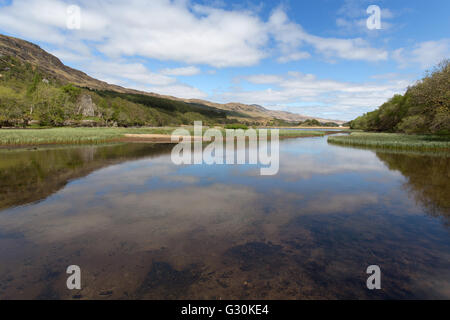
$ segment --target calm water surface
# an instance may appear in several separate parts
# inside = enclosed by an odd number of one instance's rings
[[[174,166],[170,160],[171,146],[138,144],[29,150],[0,150],[0,299],[311,299],[450,298],[450,156],[379,152],[328,145],[325,138],[284,139],[280,145],[280,173],[275,176],[260,176],[257,166]],[[366,288],[366,267],[373,264],[380,265],[382,272],[382,290],[370,291]],[[82,269],[82,290],[69,292],[66,287],[66,267],[75,264]]]

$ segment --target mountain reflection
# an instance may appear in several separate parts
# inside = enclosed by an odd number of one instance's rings
[[[25,204],[43,199],[63,188],[70,180],[85,176],[94,171],[109,165],[145,157],[151,157],[170,152],[171,145],[157,144],[118,144],[120,145],[99,146],[67,147],[62,148],[27,150],[0,150],[0,209]]]

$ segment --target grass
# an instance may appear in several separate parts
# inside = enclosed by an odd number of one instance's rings
[[[171,132],[173,128],[147,128],[143,129],[125,128],[53,128],[51,129],[6,129],[0,130],[0,145],[6,146],[29,145],[56,144],[96,144],[114,141],[122,138],[127,133],[132,133],[136,134],[141,133],[152,133],[163,134]]]
[[[343,136],[332,136],[328,137],[328,142],[334,144],[353,146],[384,149],[403,150],[432,151],[450,151],[450,136],[413,135],[390,133],[380,133],[354,132],[349,135]]]
[[[326,133],[323,131],[313,131],[285,129],[279,129],[279,136],[282,137],[308,137],[315,136],[320,137],[325,136]]]
[[[177,128],[173,127],[162,127],[160,128],[62,128],[40,129],[0,129],[0,146],[16,146],[62,144],[97,144],[118,141],[123,138],[125,134],[165,134],[169,135]],[[324,136],[325,132],[315,131],[285,130],[280,130],[280,137]],[[193,127],[187,127],[183,129],[186,129],[192,133]]]

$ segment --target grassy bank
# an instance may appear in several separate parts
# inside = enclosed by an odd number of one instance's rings
[[[126,134],[156,134],[169,135],[177,128],[173,127],[162,127],[160,128],[62,128],[40,129],[0,129],[0,146],[25,146],[36,145],[59,144],[98,144],[122,140]],[[280,137],[301,137],[324,136],[326,132],[316,131],[284,130],[280,130]],[[188,131],[193,132],[193,127],[185,127]]]
[[[326,132],[322,131],[308,131],[284,129],[279,129],[279,136],[282,137],[318,137],[325,136]]]
[[[155,128],[141,129],[117,128],[53,128],[51,129],[4,129],[0,130],[0,145],[7,146],[33,145],[52,144],[96,144],[114,141],[122,138],[127,133],[133,133],[137,134],[142,133],[152,133],[165,134],[170,132],[174,129],[169,128],[153,129]]]
[[[334,144],[363,147],[374,148],[400,150],[435,151],[450,151],[450,136],[417,135],[412,135],[389,133],[369,133],[356,132],[345,136],[331,136],[328,138],[328,142]]]

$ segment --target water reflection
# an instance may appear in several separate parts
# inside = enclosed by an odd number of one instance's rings
[[[324,138],[282,140],[281,146],[280,171],[277,176],[260,176],[257,166],[174,166],[167,151],[148,152],[154,147],[143,145],[123,146],[122,160],[132,158],[130,150],[140,150],[134,161],[106,166],[109,162],[99,161],[97,170],[82,178],[70,182],[62,189],[41,202],[7,209],[0,212],[0,298],[81,299],[135,298],[140,299],[291,299],[314,298],[326,299],[347,298],[377,299],[382,298],[450,298],[450,234],[440,221],[427,215],[423,206],[412,199],[413,191],[405,187],[420,170],[429,170],[418,166],[410,170],[398,169],[390,156],[376,154],[371,151],[329,146]],[[82,290],[71,292],[65,288],[65,268],[73,263],[82,268]],[[367,265],[379,264],[383,273],[381,291],[368,291],[365,286]],[[427,188],[428,201],[440,202],[435,208],[440,214],[447,204]],[[435,168],[437,174],[449,174],[445,158]],[[448,180],[431,180],[448,191]],[[54,154],[47,159],[71,159]],[[112,152],[114,147],[105,147],[104,153]]]
[[[111,146],[69,147],[63,148],[22,150],[22,149],[0,150],[0,209],[15,205],[24,204],[42,199],[64,187],[69,180],[84,176],[95,170],[108,165],[138,158],[170,152],[170,146],[159,144],[122,144]]]
[[[407,180],[405,187],[408,193],[410,193],[418,203],[425,207],[426,211],[433,216],[442,216],[448,226],[450,223],[450,157],[442,156],[394,153],[387,153],[377,152],[377,157],[385,163],[390,169],[399,171]]]

